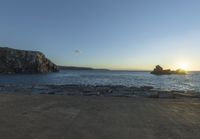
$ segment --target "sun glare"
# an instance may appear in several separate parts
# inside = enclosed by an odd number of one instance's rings
[[[181,63],[179,66],[179,68],[184,70],[188,70],[189,67],[188,64],[184,63]]]

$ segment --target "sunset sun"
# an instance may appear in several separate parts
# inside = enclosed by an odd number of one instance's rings
[[[180,63],[179,68],[184,70],[188,70],[189,69],[189,65],[186,63]]]

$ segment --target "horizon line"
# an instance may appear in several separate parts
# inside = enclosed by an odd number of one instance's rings
[[[86,66],[70,66],[56,65],[59,67],[63,67],[61,66],[65,67],[69,67],[80,68],[88,68],[88,70],[103,70],[118,71],[137,71],[135,72],[140,71],[151,72],[153,69],[152,70],[148,69],[117,69],[103,68],[90,67]],[[200,72],[200,70],[186,70],[186,72]]]

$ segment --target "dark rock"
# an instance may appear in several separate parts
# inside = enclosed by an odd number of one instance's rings
[[[158,98],[159,96],[158,92],[156,91],[136,91],[134,92],[135,96],[143,97],[152,98]]]
[[[0,73],[12,74],[13,73],[42,73],[53,72],[57,72],[58,70],[57,66],[45,57],[45,55],[40,52],[36,51],[29,51],[13,49],[9,48],[3,48],[0,48]]]
[[[158,98],[175,98],[175,94],[171,92],[165,91],[161,91],[163,92],[158,92]]]
[[[155,71],[163,71],[163,68],[159,65],[157,65],[155,69]]]
[[[152,86],[141,86],[140,89],[146,91],[154,89],[154,87]]]
[[[151,73],[151,74],[160,75],[167,75],[174,74],[185,75],[186,73],[186,71],[181,69],[179,69],[175,71],[173,71],[170,69],[163,70],[163,68],[161,66],[157,65]]]
[[[177,92],[174,92],[174,94],[176,97],[177,98],[183,98],[181,97],[186,98],[186,97],[189,98],[199,98],[199,93],[198,92],[190,91],[192,92],[188,91],[184,93],[179,91],[175,91]]]
[[[48,92],[48,94],[53,95],[56,93],[54,92]]]
[[[159,98],[159,93],[157,91],[153,91],[149,93],[148,97],[151,98]]]

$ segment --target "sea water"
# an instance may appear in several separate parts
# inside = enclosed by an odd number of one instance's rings
[[[159,75],[161,76],[149,74],[151,73],[150,72],[138,71],[119,71],[87,70],[63,70],[61,71],[56,73],[40,74],[26,74],[4,75],[0,75],[0,85],[25,85],[23,86],[30,85],[113,85],[134,86],[138,87],[143,86],[152,86],[156,89],[164,90],[168,90],[193,91],[200,92],[200,72],[190,72],[186,75]]]

